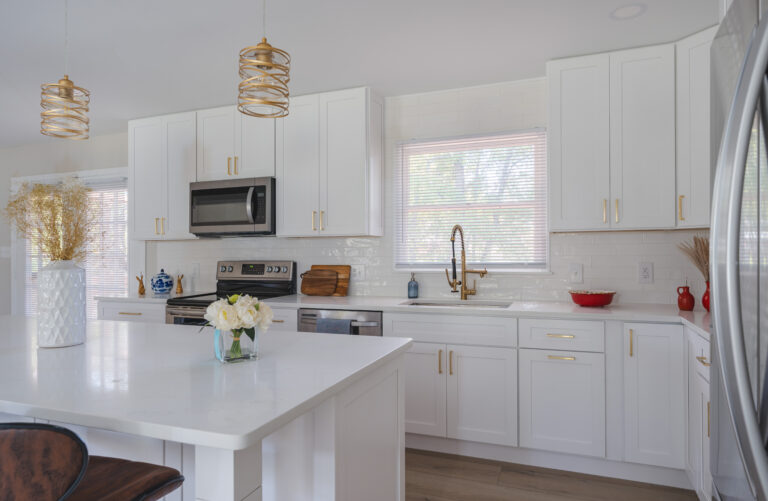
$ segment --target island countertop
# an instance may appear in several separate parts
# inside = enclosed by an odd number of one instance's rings
[[[406,351],[411,345],[410,339],[357,336],[338,336],[291,332],[268,332],[259,336],[260,358],[255,361],[222,365],[213,356],[213,329],[199,331],[199,327],[127,322],[93,321],[88,323],[86,344],[73,347],[38,349],[36,343],[36,321],[25,317],[2,316],[0,332],[0,412],[51,420],[179,442],[238,450],[257,444],[264,437]]]

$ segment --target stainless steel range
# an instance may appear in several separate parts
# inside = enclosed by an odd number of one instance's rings
[[[206,321],[203,317],[208,305],[220,298],[236,294],[247,294],[260,299],[265,299],[295,294],[297,282],[296,273],[296,263],[292,261],[219,261],[217,265],[217,292],[172,298],[167,301],[166,312],[166,323],[182,325],[205,325]]]

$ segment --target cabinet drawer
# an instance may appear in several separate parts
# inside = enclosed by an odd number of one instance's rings
[[[166,305],[162,303],[145,304],[133,303],[105,302],[100,302],[98,309],[98,319],[103,320],[115,320],[124,321],[165,323],[165,311]]]
[[[519,347],[526,348],[550,349],[573,351],[604,352],[604,323],[600,321],[587,321],[535,319],[520,319],[519,324]]]
[[[711,364],[711,351],[710,342],[699,335],[695,332],[689,329],[686,329],[688,337],[690,341],[689,345],[692,352],[689,355],[689,363],[694,365],[696,373],[700,375],[709,383],[710,378],[710,366],[707,364]]]
[[[269,330],[276,331],[297,331],[297,310],[292,308],[285,309],[273,308],[273,322]]]
[[[453,344],[467,344],[483,346],[491,346],[514,347],[517,343],[517,320],[514,318],[424,314],[388,314],[384,313],[384,336],[411,337],[414,341]]]

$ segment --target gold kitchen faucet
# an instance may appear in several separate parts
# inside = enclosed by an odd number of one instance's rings
[[[448,282],[453,292],[459,292],[456,287],[460,285],[461,300],[466,300],[468,296],[476,294],[476,280],[473,280],[473,287],[469,289],[466,285],[467,281],[466,277],[468,273],[478,274],[482,278],[488,273],[486,267],[482,270],[467,269],[463,228],[458,224],[453,227],[451,234],[452,250],[453,254],[452,259],[452,280],[447,268],[445,271]],[[457,280],[457,276],[455,250],[455,235],[458,230],[461,238],[461,281]]]

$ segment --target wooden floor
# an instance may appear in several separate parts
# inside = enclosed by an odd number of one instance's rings
[[[582,500],[609,501],[693,501],[697,499],[693,491],[628,481],[529,466],[407,449],[406,454],[406,501],[533,501]]]

